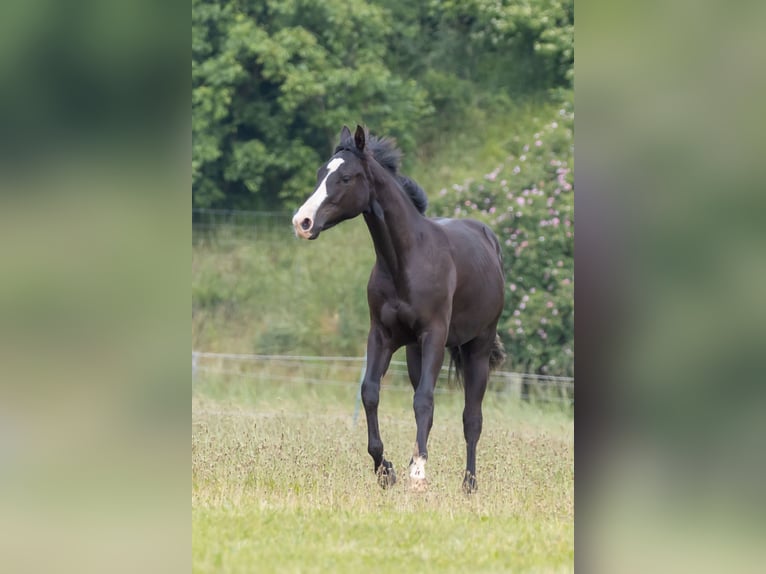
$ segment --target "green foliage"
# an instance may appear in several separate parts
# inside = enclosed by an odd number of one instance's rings
[[[573,0],[525,0],[521,3],[480,0],[415,3],[402,0],[374,0],[350,3],[333,0],[319,3],[302,0],[244,0],[234,3],[221,3],[217,0],[192,0],[192,164],[193,202],[196,207],[291,208],[304,198],[314,179],[315,169],[327,158],[342,124],[366,123],[376,133],[396,137],[405,154],[405,168],[413,167],[409,153],[440,138],[456,124],[464,124],[472,115],[471,109],[513,94],[527,94],[573,85]]]
[[[419,74],[430,68],[472,81],[482,88],[500,89],[514,93],[525,93],[559,87],[571,87],[573,83],[574,47],[574,0],[524,0],[520,1],[476,0],[432,0],[422,4],[418,15],[420,23],[418,45],[421,55],[425,54]]]
[[[479,179],[471,179],[441,190],[431,201],[431,211],[447,216],[470,217],[483,220],[495,230],[503,246],[507,288],[505,310],[499,327],[513,368],[553,375],[573,376],[574,309],[573,305],[574,257],[573,123],[574,115],[571,102],[564,101],[554,119],[550,118],[524,137],[514,136],[510,142],[510,154],[504,162]]]
[[[302,199],[315,177],[314,172],[330,151],[342,123],[367,123],[380,132],[396,136],[405,148],[414,144],[411,128],[432,111],[424,90],[413,81],[397,75],[383,63],[392,16],[380,7],[364,2],[350,4],[336,0],[319,3],[314,2],[271,0],[264,2],[253,0],[224,5],[208,0],[192,0],[193,201],[195,206],[263,207],[292,206]]]

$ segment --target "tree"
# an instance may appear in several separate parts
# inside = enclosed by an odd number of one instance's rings
[[[415,81],[399,76],[383,63],[393,16],[381,7],[364,2],[349,3],[335,0],[320,3],[297,0],[244,0],[223,5],[211,0],[193,0],[192,20],[193,146],[192,162],[194,206],[256,208],[295,205],[313,183],[315,170],[329,155],[341,124],[368,123],[381,133],[394,135],[405,150],[414,146],[412,126],[432,112],[426,93]]]

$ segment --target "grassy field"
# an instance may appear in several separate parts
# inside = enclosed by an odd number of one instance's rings
[[[410,392],[403,386],[386,381],[381,396],[381,433],[400,480],[392,490],[384,491],[377,485],[366,446],[364,413],[352,424],[356,390],[352,380],[342,384],[304,384],[254,381],[231,374],[202,373],[195,379],[192,410],[192,487],[193,563],[195,572],[556,572],[573,570],[573,424],[571,412],[552,406],[531,406],[497,393],[488,393],[478,463],[479,493],[467,498],[460,489],[465,455],[461,421],[462,397],[460,391],[437,393],[434,425],[429,443],[428,490],[424,494],[409,490],[405,473],[416,434]]]
[[[529,404],[518,401],[518,383],[495,381],[485,400],[484,429],[478,452],[479,493],[467,498],[461,490],[466,451],[462,430],[462,394],[440,381],[427,467],[429,487],[425,493],[409,491],[406,476],[415,436],[412,393],[401,373],[389,372],[381,396],[380,425],[388,459],[394,463],[400,481],[389,491],[380,490],[373,473],[363,412],[354,424],[359,364],[324,364],[320,367],[270,364],[234,365],[213,363],[199,369],[193,383],[192,422],[192,480],[193,568],[195,572],[565,572],[573,571],[574,468],[572,410],[557,402]],[[262,219],[239,227],[220,227],[211,235],[196,232],[192,252],[192,348],[198,351],[362,357],[369,323],[365,287],[375,255],[363,220],[349,221],[325,234],[315,243],[295,239],[288,217]],[[517,134],[534,131],[539,118],[548,117],[552,104],[527,103],[491,117],[477,105],[470,131],[461,128],[418,150],[410,171],[435,201],[439,189],[488,172],[507,156]]]

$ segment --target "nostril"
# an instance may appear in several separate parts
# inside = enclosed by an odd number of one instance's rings
[[[307,218],[304,218],[301,223],[301,228],[305,231],[306,231],[311,228],[312,223],[311,219]]]

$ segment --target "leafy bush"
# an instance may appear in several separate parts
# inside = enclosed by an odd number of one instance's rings
[[[502,88],[516,92],[573,86],[574,74],[574,1],[568,0],[432,0],[428,3],[427,18],[434,37],[435,53],[441,54],[440,63],[448,66],[447,57],[452,60],[455,71],[468,76],[485,87]],[[440,46],[438,38],[447,39],[447,46]]]
[[[290,0],[242,0],[233,4],[213,0],[192,0],[192,189],[194,206],[251,209],[294,208],[314,182],[316,168],[328,157],[342,124],[366,123],[377,133],[395,137],[405,153],[405,168],[413,168],[409,158],[439,136],[471,120],[472,111],[488,98],[539,92],[573,85],[573,0],[475,0],[414,3],[403,0],[372,0],[359,2]]]
[[[340,0],[328,0],[321,3],[292,0],[245,0],[225,5],[213,0],[192,0],[192,148],[193,204],[198,207],[224,206],[241,208],[291,206],[303,197],[315,178],[315,170],[330,152],[342,123],[358,122],[376,126],[377,130],[397,137],[404,148],[415,145],[410,128],[432,111],[424,90],[412,80],[397,75],[383,63],[393,16],[382,8],[363,2],[348,3]]]
[[[563,103],[557,114],[525,137],[514,136],[511,141],[510,154],[504,162],[478,180],[470,180],[442,189],[431,201],[431,211],[446,216],[470,217],[482,220],[493,228],[502,244],[506,277],[506,305],[499,327],[513,368],[553,375],[573,375],[574,311],[574,266],[573,253],[574,233],[573,146],[574,112],[570,101]]]

